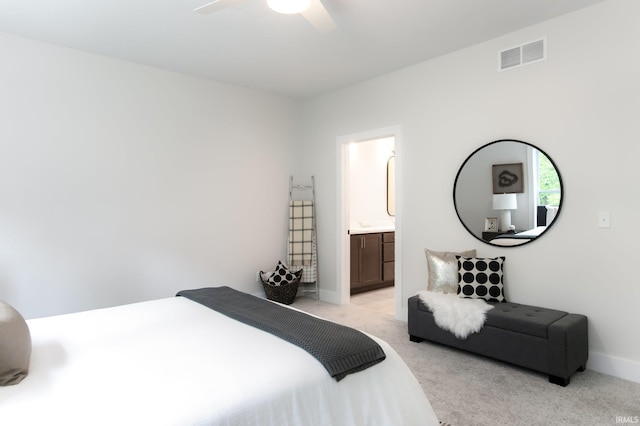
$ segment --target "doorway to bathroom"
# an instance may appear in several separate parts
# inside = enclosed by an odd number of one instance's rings
[[[391,136],[378,139],[356,142],[349,144],[349,199],[350,213],[349,223],[350,245],[350,294],[352,295],[394,285],[395,255],[395,188],[394,181],[395,137]]]
[[[399,125],[346,136],[338,138],[339,162],[339,185],[338,208],[339,226],[337,262],[338,288],[341,303],[345,304],[350,303],[353,281],[359,288],[353,293],[396,285],[388,293],[394,295],[396,312],[401,311],[397,304],[401,301],[400,260],[399,209],[400,205],[397,188],[399,187],[398,156],[400,137]]]

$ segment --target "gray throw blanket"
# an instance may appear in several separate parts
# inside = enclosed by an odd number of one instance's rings
[[[357,330],[315,317],[227,287],[216,287],[181,291],[176,294],[191,299],[236,320],[270,333],[305,350],[317,359],[326,369],[332,377],[339,381],[351,373],[361,371],[384,360],[386,356],[383,350],[374,340]]]

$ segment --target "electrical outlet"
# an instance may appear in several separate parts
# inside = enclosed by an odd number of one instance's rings
[[[256,282],[260,282],[260,271],[257,271],[256,274]]]

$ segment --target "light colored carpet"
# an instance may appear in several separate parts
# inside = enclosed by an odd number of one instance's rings
[[[572,376],[570,385],[564,388],[550,383],[545,375],[429,342],[415,343],[409,341],[406,323],[395,319],[393,313],[393,288],[388,288],[353,296],[350,305],[341,306],[324,303],[309,297],[300,297],[293,303],[294,307],[382,338],[398,352],[413,372],[423,388],[440,420],[453,426],[486,425],[525,425],[529,426],[572,425],[610,425],[623,424],[624,418],[628,421],[640,415],[640,384],[616,378],[589,370]]]

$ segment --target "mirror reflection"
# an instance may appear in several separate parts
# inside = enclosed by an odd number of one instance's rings
[[[467,230],[478,239],[492,245],[505,247],[522,245],[540,238],[553,225],[562,205],[562,181],[558,170],[551,158],[543,151],[531,144],[516,140],[498,140],[480,147],[467,158],[458,171],[454,187],[454,203],[458,217]]]
[[[390,216],[395,216],[395,156],[391,156],[387,163],[387,211]]]

